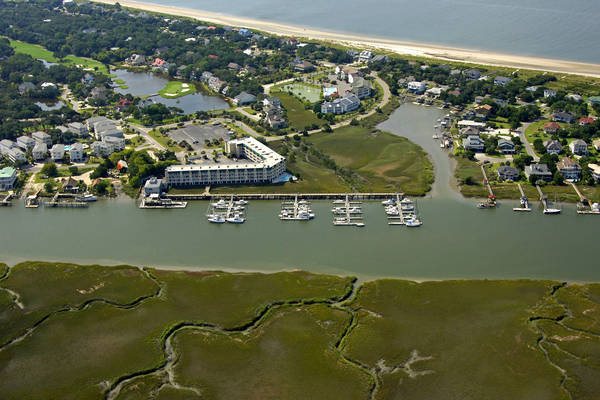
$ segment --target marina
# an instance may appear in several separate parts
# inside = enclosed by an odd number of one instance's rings
[[[282,202],[281,208],[279,216],[280,220],[285,221],[307,221],[313,219],[315,216],[309,202],[301,199],[299,201],[298,195],[296,195],[293,202]]]
[[[344,200],[334,200],[333,204],[334,208],[331,211],[334,217],[333,222],[333,226],[347,226],[364,227],[365,225],[363,221],[362,202],[358,200],[351,200],[349,195],[346,195]]]
[[[152,194],[149,196],[143,197],[139,206],[139,208],[144,209],[182,209],[187,207],[187,202],[175,201],[171,199],[161,197],[157,194]],[[87,207],[88,202],[82,202],[82,204],[86,204]]]
[[[394,198],[382,201],[382,205],[385,207],[385,211],[388,219],[388,225],[397,226],[418,227],[422,225],[422,221],[418,213],[416,203],[408,198],[400,195],[396,194]]]
[[[249,203],[243,199],[234,200],[233,194],[227,201],[221,198],[216,201],[209,202],[209,207],[206,215],[208,222],[215,224],[222,224],[226,223],[237,224],[242,224],[246,222],[246,205]]]

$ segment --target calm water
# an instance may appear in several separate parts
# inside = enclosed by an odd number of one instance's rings
[[[130,94],[136,96],[147,96],[156,94],[166,86],[168,80],[149,72],[131,72],[124,70],[114,70],[110,72],[116,76],[114,80],[120,79],[124,81],[128,89],[123,89],[115,85],[115,91],[122,94]],[[228,108],[229,106],[223,99],[217,96],[213,96],[200,93],[195,93],[175,99],[165,99],[158,95],[150,97],[153,102],[164,104],[167,106],[181,108],[186,114],[198,111],[208,111]]]
[[[334,1],[306,0],[301,3],[273,0],[224,0],[216,2],[205,0],[145,0],[154,3],[216,12],[255,19],[278,22],[330,31],[354,33],[372,37],[380,37],[476,49],[493,50],[511,54],[531,55],[590,62],[600,62],[600,54],[597,50],[597,39],[600,35],[600,3],[596,0],[376,0],[367,2],[359,0],[347,0],[342,3]]]
[[[26,259],[59,260],[94,263],[129,263],[160,266],[176,266],[252,270],[276,270],[298,268],[319,272],[355,274],[365,278],[382,277],[433,278],[546,278],[583,281],[600,281],[600,271],[597,266],[597,252],[591,238],[597,235],[600,219],[592,216],[577,216],[574,207],[569,207],[559,216],[543,216],[540,211],[524,214],[513,213],[511,202],[503,202],[497,210],[477,210],[474,201],[463,199],[451,188],[449,161],[431,138],[433,125],[442,114],[439,110],[409,105],[401,106],[382,127],[410,137],[431,152],[438,176],[433,195],[417,201],[425,224],[417,229],[388,226],[382,206],[377,202],[364,203],[366,228],[334,227],[331,223],[331,202],[312,203],[318,218],[308,223],[281,222],[277,217],[280,202],[251,202],[248,211],[248,222],[240,226],[209,224],[204,216],[207,206],[206,202],[191,202],[185,210],[139,210],[133,201],[121,200],[101,201],[87,209],[26,209],[18,202],[11,208],[0,208],[0,218],[4,229],[0,230],[0,259],[12,262]]]

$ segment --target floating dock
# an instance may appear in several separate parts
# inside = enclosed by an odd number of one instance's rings
[[[314,218],[314,214],[312,210],[308,201],[304,200],[299,200],[298,195],[296,195],[293,202],[286,201],[282,202],[281,209],[279,217],[282,221],[307,221]]]
[[[527,196],[526,196],[522,187],[520,183],[517,183],[517,185],[521,194],[521,207],[517,207],[513,208],[513,211],[520,212],[530,212],[531,210]]]
[[[350,195],[345,195],[344,201],[338,200],[333,202],[334,208],[332,212],[334,216],[333,222],[334,226],[350,226],[363,227],[365,226],[362,215],[362,202],[357,200],[350,200]]]
[[[76,195],[68,193],[59,193],[57,192],[50,201],[44,201],[44,207],[57,208],[85,208],[89,207],[89,203],[87,202],[76,201],[75,199]]]
[[[210,202],[207,212],[208,221],[214,223],[225,223],[240,224],[245,223],[246,219],[245,206],[248,202],[242,199],[236,201],[233,195],[230,195],[227,202],[222,197],[215,202]]]
[[[394,198],[388,199],[388,201],[383,203],[386,208],[386,213],[388,220],[388,225],[395,226],[402,226],[417,227],[423,225],[418,214],[416,203],[407,198],[397,193]]]
[[[345,193],[289,193],[271,194],[249,193],[237,193],[233,195],[236,199],[253,200],[288,200],[293,201],[297,197],[307,200],[344,200],[348,195],[353,200],[359,201],[368,200],[382,200],[390,197],[394,193],[353,193],[349,194]],[[188,201],[197,200],[202,201],[218,199],[227,199],[233,194],[219,194],[201,193],[199,194],[167,194],[166,197],[173,200]]]

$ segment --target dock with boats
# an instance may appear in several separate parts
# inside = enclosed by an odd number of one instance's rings
[[[50,201],[44,201],[44,207],[55,208],[87,208],[90,204],[86,201],[80,201],[75,194],[67,193],[56,193]]]
[[[0,194],[0,206],[8,207],[12,206],[12,194],[8,193],[10,194],[2,195],[4,194]]]
[[[299,199],[298,195],[296,195],[293,201],[286,201],[282,202],[279,216],[280,220],[285,221],[307,221],[312,219],[316,216],[313,212],[309,202],[307,200]]]
[[[144,209],[182,209],[187,207],[187,202],[179,201],[175,201],[169,198],[162,197],[158,194],[149,194],[151,195],[142,198],[139,208]]]
[[[349,195],[346,195],[344,200],[334,200],[333,203],[334,208],[332,209],[333,219],[333,226],[350,226],[363,227],[365,226],[362,214],[362,201],[358,200],[351,200]]]
[[[521,184],[517,183],[519,190],[521,194],[520,203],[520,207],[517,207],[513,208],[513,211],[520,212],[530,212],[531,210],[528,197],[526,196]]]
[[[417,210],[416,203],[406,197],[401,196],[400,194],[397,194],[392,198],[382,201],[382,205],[385,207],[385,211],[388,219],[388,225],[397,226],[418,227],[422,225],[422,221]]]
[[[552,215],[559,214],[561,213],[561,209],[556,206],[557,203],[556,198],[554,203],[550,203],[548,200],[547,196],[543,193],[541,187],[538,185],[536,185],[540,198],[541,203],[542,202],[544,209],[543,208],[543,213],[547,215]]]
[[[497,204],[496,197],[494,193],[493,192],[491,184],[489,182],[485,169],[483,165],[480,165],[480,166],[484,180],[484,184],[487,188],[489,193],[487,200],[482,202],[478,203],[477,208],[484,209],[495,208]]]
[[[232,224],[242,224],[246,222],[246,205],[249,203],[243,199],[236,200],[232,194],[228,200],[222,198],[216,201],[210,201],[206,217],[210,223],[219,224],[231,223]]]

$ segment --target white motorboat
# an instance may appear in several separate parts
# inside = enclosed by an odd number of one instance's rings
[[[220,200],[214,203],[211,203],[211,207],[212,206],[217,209],[227,209],[228,207],[228,205],[226,201],[222,199],[220,199]]]
[[[418,219],[408,219],[410,220],[406,220],[405,223],[407,227],[418,227],[422,225],[422,222]]]
[[[89,194],[84,194],[75,198],[77,200],[75,201],[88,202],[92,202],[97,201],[97,197],[94,195],[87,193]]]
[[[236,201],[233,203],[237,206],[243,206],[248,204],[248,201],[244,200],[245,199],[241,199]]]
[[[551,208],[545,208],[543,211],[544,214],[550,215],[555,214],[559,214],[561,213],[561,209]]]
[[[394,206],[396,203],[397,202],[393,199],[389,199],[381,202],[382,205],[387,206]]]
[[[226,222],[225,218],[219,215],[209,215],[208,218],[209,223],[222,224]]]
[[[245,218],[244,218],[237,214],[233,215],[235,216],[226,219],[226,222],[231,223],[237,224],[241,224],[245,222]]]

